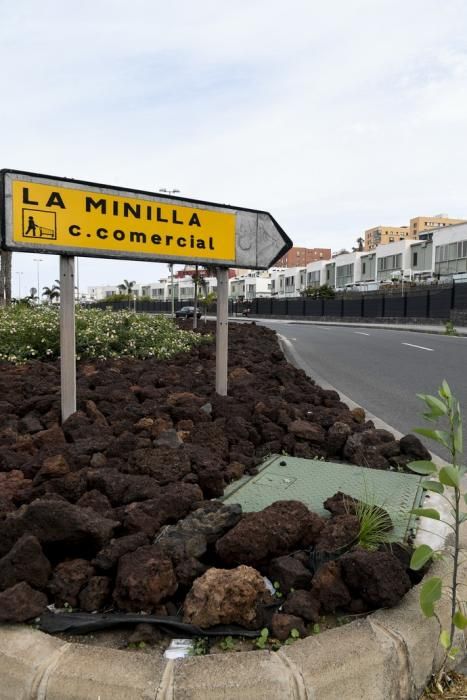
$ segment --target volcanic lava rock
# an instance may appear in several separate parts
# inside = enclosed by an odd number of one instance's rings
[[[336,516],[326,521],[319,535],[315,548],[316,552],[335,552],[342,553],[356,541],[360,528],[360,524],[357,516],[348,514]]]
[[[241,566],[230,570],[211,568],[202,576],[194,581],[193,585],[184,602],[184,621],[206,628],[219,624],[228,624],[235,623],[247,627],[251,627],[257,616],[257,606],[268,599],[268,594],[262,576],[253,568],[246,566]]]
[[[401,453],[411,458],[411,460],[431,460],[431,456],[430,454],[418,437],[412,434],[408,434],[400,439],[400,445]]]
[[[102,493],[96,489],[91,489],[90,491],[86,491],[79,499],[77,502],[78,506],[91,509],[103,517],[111,517],[112,513],[112,507],[108,498]]]
[[[371,552],[360,548],[344,555],[340,560],[342,578],[350,590],[373,608],[382,607],[391,607],[397,604],[411,587],[410,579],[398,558],[388,552],[381,551]]]
[[[287,640],[294,629],[298,631],[300,637],[304,637],[307,636],[307,631],[303,621],[300,617],[294,615],[281,613],[276,613],[272,615],[271,624],[271,628],[272,636],[282,641]]]
[[[292,422],[288,425],[288,431],[294,435],[294,436],[315,444],[323,444],[325,440],[326,434],[325,430],[320,425],[301,419],[299,419]]]
[[[48,587],[51,594],[57,607],[63,607],[66,603],[72,607],[78,607],[78,597],[81,591],[88,583],[95,572],[90,562],[84,559],[73,559],[58,564],[54,571],[52,579]]]
[[[176,522],[191,510],[192,504],[203,499],[203,493],[197,484],[179,483],[177,484],[169,484],[161,488],[158,497],[140,502],[136,502],[117,510],[118,517],[122,518],[126,530],[131,533],[140,531],[151,537],[157,533],[162,525],[168,522]]]
[[[36,537],[32,535],[25,534],[19,539],[8,553],[0,561],[0,590],[4,590],[11,587],[20,582],[24,581],[33,587],[41,589],[45,588],[51,572],[51,566],[48,560],[44,555],[40,544]]]
[[[45,497],[34,501],[11,515],[4,522],[3,529],[14,532],[18,538],[25,533],[34,534],[42,544],[60,544],[64,546],[88,546],[96,551],[106,544],[111,538],[118,522],[102,517],[90,509],[86,509],[70,504],[64,500],[52,500]]]
[[[344,607],[350,603],[351,599],[351,595],[347,587],[342,578],[340,565],[338,561],[330,561],[320,567],[313,579],[312,586],[312,590],[313,596],[319,600],[322,610],[328,613],[333,613],[338,608]]]
[[[81,591],[79,595],[79,605],[82,611],[93,612],[102,608],[109,602],[112,588],[112,582],[110,578],[106,576],[92,576],[86,586]]]
[[[0,593],[0,622],[8,623],[15,622],[24,622],[32,619],[40,615],[46,608],[48,602],[46,595],[31,588],[27,583],[23,581],[8,589]]]
[[[155,545],[147,545],[139,548],[133,552],[124,555],[120,558],[117,572],[116,585],[113,596],[115,602],[118,607],[125,610],[151,612],[158,603],[174,594],[177,589],[177,581],[171,560]]]
[[[92,564],[99,569],[106,571],[112,569],[117,563],[120,558],[124,555],[134,551],[140,547],[149,544],[149,538],[142,532],[114,539],[105,547],[97,553],[96,557],[92,560]]]
[[[340,455],[347,440],[351,433],[351,429],[348,424],[340,421],[337,421],[332,424],[328,431],[326,441],[326,448],[328,456]]]
[[[292,501],[278,501],[261,511],[248,514],[233,528],[216,543],[216,550],[220,560],[232,566],[239,563],[259,566],[263,565],[271,558],[286,554],[294,550],[304,539],[311,545],[317,539],[323,525],[323,518],[309,511],[302,502]]]
[[[111,468],[104,468],[95,470],[89,470],[87,475],[88,486],[101,492],[108,498],[112,505],[121,505],[131,503],[137,501],[147,500],[158,496],[160,492],[160,486],[156,480],[148,476],[123,474]]]
[[[286,594],[292,589],[303,589],[308,588],[311,583],[312,577],[311,571],[307,568],[298,560],[290,556],[282,556],[271,561],[268,568],[268,575],[271,580],[279,583],[281,592]]]
[[[287,614],[297,616],[308,622],[315,623],[319,622],[320,616],[320,600],[308,590],[295,590],[290,592],[285,602],[282,607],[282,611]]]

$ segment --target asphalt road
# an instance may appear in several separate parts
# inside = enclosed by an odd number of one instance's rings
[[[443,379],[447,380],[453,392],[460,401],[463,412],[464,434],[467,438],[467,338],[367,327],[322,326],[268,321],[264,324],[273,328],[290,341],[295,351],[306,365],[307,373],[318,381],[322,379],[403,434],[410,432],[415,427],[426,425],[421,415],[424,405],[416,393],[435,394]],[[447,455],[440,446],[424,441],[432,451],[446,459]]]

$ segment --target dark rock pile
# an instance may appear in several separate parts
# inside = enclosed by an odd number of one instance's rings
[[[228,620],[254,624],[267,613],[279,638],[288,628],[314,621],[318,615],[340,608],[359,611],[396,603],[409,587],[405,564],[388,551],[370,553],[357,549],[327,560],[327,554],[349,548],[358,531],[358,518],[348,509],[334,512],[327,522],[298,502],[277,502],[260,513],[242,515],[238,506],[224,506],[217,500],[227,483],[255,470],[266,454],[285,452],[296,456],[329,458],[380,469],[404,469],[408,461],[428,458],[427,452],[415,435],[396,441],[388,431],[376,430],[361,409],[349,410],[334,391],[324,390],[286,362],[271,330],[251,325],[230,328],[229,397],[218,397],[214,390],[214,347],[207,344],[171,361],[121,360],[81,364],[78,369],[78,411],[60,425],[58,364],[37,362],[18,367],[3,364],[0,373],[0,621],[23,621],[37,616],[49,602],[92,611],[110,608],[175,615],[186,600],[185,615],[188,620]],[[256,573],[278,580],[284,595],[283,608],[278,613]],[[321,564],[316,571],[310,559],[311,549]],[[218,592],[216,600],[209,600],[205,586]],[[234,590],[244,591],[243,597],[227,593]],[[240,602],[250,600],[248,611]]]

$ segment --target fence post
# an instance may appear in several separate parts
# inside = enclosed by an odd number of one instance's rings
[[[325,299],[323,298],[321,298],[321,317],[324,317],[325,313]]]
[[[343,318],[344,316],[344,311],[345,297],[343,296],[342,295],[341,300],[340,317]]]
[[[454,278],[452,281],[451,295],[450,304],[450,310],[453,310],[455,307],[455,296],[456,296],[455,292],[455,288],[456,284]]]
[[[407,316],[407,291],[404,295],[403,312],[404,318],[408,317]]]
[[[427,290],[426,307],[426,317],[429,318],[430,318],[430,314],[431,308],[430,310],[431,293],[429,289]]]
[[[382,317],[385,317],[385,295],[383,292],[382,296],[381,307],[381,313]]]
[[[365,298],[364,294],[362,294],[361,301],[361,308],[360,312],[361,318],[364,318],[365,314]]]

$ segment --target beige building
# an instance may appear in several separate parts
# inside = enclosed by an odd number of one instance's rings
[[[433,216],[420,216],[410,219],[410,226],[411,238],[417,239],[419,234],[426,231],[431,231],[436,228],[444,227],[456,224],[465,223],[466,220],[449,218],[447,214],[441,214]]]
[[[417,236],[411,235],[411,232],[408,226],[402,226],[398,227],[390,226],[376,226],[365,231],[365,241],[364,246],[366,251],[376,248],[377,246],[411,238],[417,238]]]

